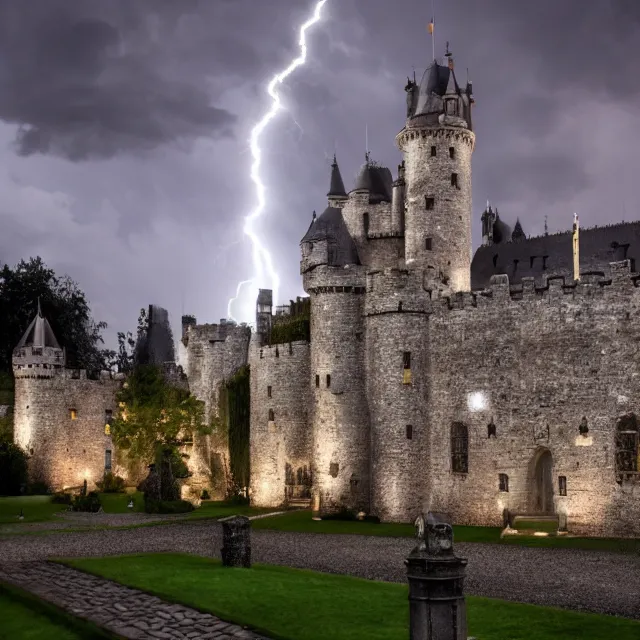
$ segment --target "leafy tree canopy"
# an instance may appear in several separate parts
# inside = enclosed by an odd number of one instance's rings
[[[23,260],[13,268],[5,265],[0,268],[0,372],[10,372],[12,352],[35,315],[39,298],[43,314],[47,317],[60,344],[66,349],[67,365],[71,368],[81,368],[93,373],[108,368],[114,353],[101,348],[103,341],[101,333],[107,326],[104,322],[95,322],[92,317],[88,301],[77,283],[68,276],[59,276],[51,269],[46,266],[40,257]]]
[[[186,390],[171,386],[166,382],[161,368],[153,365],[140,365],[135,367],[116,397],[120,408],[111,426],[111,435],[116,446],[127,451],[131,458],[152,461],[157,457],[159,450],[168,450],[193,439],[194,434],[204,435],[210,433],[210,429],[203,425],[204,415],[204,403],[198,400]]]

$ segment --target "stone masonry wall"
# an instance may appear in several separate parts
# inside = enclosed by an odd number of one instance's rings
[[[535,497],[535,458],[547,449],[552,455],[553,502],[556,512],[566,514],[570,532],[613,536],[640,535],[640,484],[616,483],[614,435],[618,418],[626,413],[640,414],[640,329],[635,319],[640,311],[640,292],[626,262],[613,264],[610,282],[598,276],[585,277],[577,286],[565,285],[562,278],[551,279],[542,287],[536,287],[532,279],[525,279],[520,287],[510,287],[506,276],[496,276],[491,289],[478,296],[463,293],[446,302],[434,303],[435,312],[430,321],[429,417],[431,436],[431,510],[447,513],[454,522],[462,524],[500,525],[502,510],[531,511]],[[468,426],[469,466],[467,474],[452,473],[450,428],[455,420]],[[499,473],[508,474],[509,492],[499,491]],[[559,496],[559,476],[566,477],[566,496]],[[579,427],[585,416],[589,434],[580,436]],[[495,425],[496,437],[488,437],[488,424]]]
[[[424,301],[425,295],[418,274],[395,270],[368,274],[365,308],[366,346],[365,366],[368,404],[371,423],[371,512],[385,521],[410,522],[424,509],[424,501],[428,491],[428,451],[429,435],[427,426],[428,350],[424,348],[429,339],[428,320]],[[403,362],[405,352],[410,354],[408,363]],[[409,369],[405,372],[404,364],[409,364]]]
[[[428,269],[434,280],[439,282],[441,272],[453,291],[470,291],[471,237],[471,218],[472,210],[471,187],[471,160],[475,138],[470,130],[454,127],[433,127],[411,128],[409,124],[397,137],[398,146],[404,152],[406,177],[405,254],[407,267]],[[434,197],[433,208],[427,210],[425,197]],[[457,173],[457,187],[451,184],[452,173]],[[431,250],[426,245],[426,239],[431,237]],[[436,156],[431,155],[431,147],[436,148]],[[453,159],[449,154],[453,148]]]
[[[312,423],[313,445],[313,509],[322,513],[336,511],[343,507],[369,511],[370,490],[369,473],[369,424],[364,375],[364,328],[363,324],[364,286],[364,270],[355,266],[349,269],[319,267],[304,275],[305,291],[311,295],[311,356],[310,373],[313,410]]]
[[[248,361],[248,350],[251,333],[250,328],[232,323],[219,323],[221,324],[186,325],[183,340],[186,344],[186,371],[190,392],[205,404],[205,423],[210,424],[212,418],[217,416],[220,384],[229,378]],[[189,452],[190,457],[189,465],[193,475],[189,483],[196,490],[201,487],[212,491],[212,497],[219,499],[225,497],[229,471],[229,449],[210,436],[196,436],[194,443]]]
[[[115,395],[121,382],[106,376],[99,380],[87,380],[84,372],[64,370],[49,378],[15,377],[15,400],[14,435],[15,442],[31,454],[30,472],[34,479],[42,479],[57,491],[65,487],[79,487],[86,478],[91,489],[103,477],[105,469],[105,452],[110,449],[115,468],[115,451],[109,436],[105,434],[106,410],[116,413]],[[71,409],[76,411],[76,419],[72,419]]]
[[[310,390],[310,344],[305,341],[262,347],[253,339],[250,350],[251,384],[251,428],[250,432],[251,470],[251,500],[253,505],[267,507],[278,506],[284,502],[287,464],[297,477],[298,472],[309,474],[311,469]],[[274,413],[270,421],[270,409]]]

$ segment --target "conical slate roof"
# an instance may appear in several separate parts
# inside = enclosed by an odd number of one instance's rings
[[[512,234],[512,241],[518,241],[526,238],[526,237],[520,222],[518,218],[517,220]]]
[[[331,173],[330,188],[327,196],[330,197],[348,197],[347,196],[343,181],[337,161],[336,157],[334,154],[333,162],[331,166]]]
[[[36,316],[31,323],[19,342],[16,348],[29,347],[50,347],[60,349],[59,344],[47,319],[42,314],[39,300],[38,303],[38,310]]]
[[[318,217],[314,218],[307,232],[300,242],[303,243],[327,241],[327,243],[335,249],[335,264],[339,265],[354,264],[359,264],[359,260],[355,244],[345,224],[341,209],[332,207],[327,207],[323,213]]]
[[[354,190],[368,190],[370,193],[370,198],[376,200],[392,201],[392,187],[393,179],[389,168],[379,166],[367,160],[361,167],[356,178]]]

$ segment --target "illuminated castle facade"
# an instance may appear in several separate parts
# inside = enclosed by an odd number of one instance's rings
[[[346,509],[373,514],[387,521],[412,521],[420,511],[438,511],[457,524],[502,525],[505,512],[554,516],[571,531],[603,535],[640,535],[640,491],[638,457],[640,401],[640,326],[636,321],[640,303],[633,257],[640,248],[640,225],[634,223],[583,231],[575,230],[576,248],[582,248],[578,271],[570,233],[526,238],[519,220],[512,230],[489,205],[482,215],[483,243],[471,259],[471,159],[475,143],[472,119],[472,87],[459,85],[450,53],[444,63],[434,61],[419,84],[408,80],[406,121],[395,142],[404,157],[396,175],[367,158],[348,194],[334,158],[326,210],[316,217],[301,241],[301,275],[310,300],[310,338],[283,343],[270,337],[275,326],[287,319],[273,314],[270,291],[261,291],[257,308],[257,328],[250,345],[251,385],[251,484],[253,504],[267,506],[308,501],[319,515]]]

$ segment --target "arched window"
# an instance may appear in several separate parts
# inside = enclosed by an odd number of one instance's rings
[[[468,473],[468,428],[462,423],[457,422],[452,424],[451,429],[451,457],[452,471],[455,473]]]

